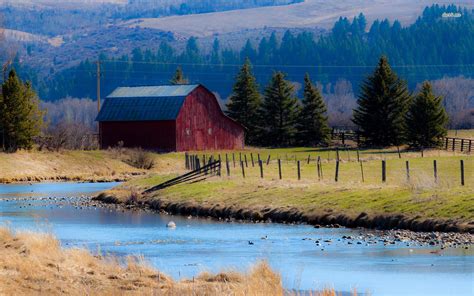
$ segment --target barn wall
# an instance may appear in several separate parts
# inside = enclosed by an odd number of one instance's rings
[[[232,149],[242,149],[244,146],[244,132],[243,127],[231,120],[223,114],[214,95],[201,86],[187,96],[176,121],[176,139],[178,151],[205,150]]]
[[[175,139],[176,135],[176,126],[175,121],[135,121],[133,122],[100,122],[101,146],[104,149],[116,146],[119,141],[123,141],[125,147],[140,147],[146,149],[162,151],[176,151],[176,143]]]

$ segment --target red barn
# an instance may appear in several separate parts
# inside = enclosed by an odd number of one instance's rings
[[[125,147],[140,147],[146,149],[162,151],[184,151],[201,150],[240,149],[244,148],[244,130],[243,126],[226,116],[222,111],[214,94],[201,85],[166,85],[162,86],[136,87],[120,87],[107,97],[96,119],[99,123],[100,142],[102,148],[117,146],[122,141]]]

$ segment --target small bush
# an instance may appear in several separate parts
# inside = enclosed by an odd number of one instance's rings
[[[137,203],[140,196],[140,193],[138,191],[134,190],[133,189],[130,193],[130,194],[125,203],[127,205],[133,205]]]
[[[131,150],[130,157],[128,163],[134,167],[141,169],[144,169],[149,170],[153,168],[155,164],[155,162],[151,153],[147,152],[140,148],[139,149]]]

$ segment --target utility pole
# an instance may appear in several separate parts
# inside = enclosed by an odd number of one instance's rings
[[[100,111],[100,105],[101,107],[100,98],[100,83],[101,75],[100,60],[97,60],[96,65],[97,63],[97,96],[98,112]]]
[[[101,88],[100,90],[101,82],[101,69],[100,65],[101,65],[100,59],[98,59],[96,63],[97,65],[97,74],[96,72],[97,78],[97,98],[98,114],[100,111],[101,104],[100,100]],[[100,122],[98,122],[97,130],[98,134],[98,139],[99,147],[101,147],[102,142],[100,128]]]

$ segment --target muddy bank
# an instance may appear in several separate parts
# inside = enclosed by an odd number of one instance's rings
[[[137,208],[165,213],[175,215],[202,217],[209,217],[220,220],[229,221],[244,221],[262,223],[273,223],[306,224],[312,225],[316,227],[342,227],[355,228],[360,227],[369,229],[386,230],[409,230],[415,232],[465,233],[474,234],[474,222],[468,223],[462,223],[452,220],[423,219],[420,217],[409,217],[402,215],[370,215],[366,213],[361,213],[356,216],[345,215],[327,211],[323,213],[306,213],[294,208],[274,208],[268,207],[256,209],[257,208],[244,208],[233,205],[232,206],[212,205],[201,205],[189,202],[181,203],[176,203],[154,198],[145,198],[137,201],[131,200],[124,202],[114,196],[105,194],[102,194],[92,199],[107,204],[119,204],[126,208]]]

